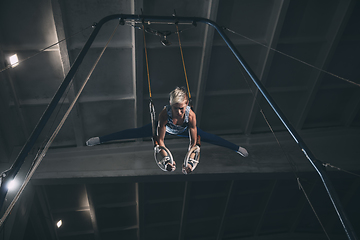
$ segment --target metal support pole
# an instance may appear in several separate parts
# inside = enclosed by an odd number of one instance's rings
[[[237,59],[243,67],[247,73],[264,97],[279,118],[312,165],[318,173],[323,183],[326,190],[344,228],[345,232],[350,240],[354,240],[357,239],[355,233],[351,224],[343,208],[335,190],[334,189],[329,179],[322,163],[322,162],[316,159],[311,151],[290,123],[277,105],[271,97],[263,85],[240,55],[236,48],[230,40],[224,33],[222,29],[215,23],[207,20],[207,23],[215,28],[226,43]]]
[[[330,198],[347,235],[350,240],[357,240],[356,236],[352,226],[346,215],[344,210],[321,162],[315,158],[313,154],[276,104],[260,81],[245,62],[230,39],[226,36],[223,30],[214,22],[205,18],[182,17],[172,16],[173,17],[159,16],[131,15],[122,14],[114,14],[106,17],[100,20],[80,53],[48,107],[44,113],[29,139],[21,151],[10,170],[7,172],[7,176],[3,179],[3,183],[0,189],[0,208],[2,207],[7,191],[6,187],[7,183],[15,177],[20,168],[23,163],[25,158],[33,146],[66,89],[81,63],[103,24],[111,20],[118,19],[122,21],[131,20],[148,22],[154,22],[183,23],[187,24],[201,22],[209,25],[215,28],[237,59],[277,115],[302,151],[318,173]]]

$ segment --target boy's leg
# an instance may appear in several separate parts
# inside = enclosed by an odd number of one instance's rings
[[[89,139],[86,143],[87,146],[92,146],[103,143],[115,140],[127,139],[131,139],[147,137],[152,137],[152,128],[151,123],[148,124],[139,128],[128,129],[117,132],[107,135],[100,137],[94,137]]]
[[[220,137],[216,135],[209,133],[206,132],[198,128],[197,127],[198,135],[200,135],[201,139],[203,142],[207,142],[212,144],[228,148],[234,151],[237,151],[239,147],[239,146]]]
[[[107,135],[100,137],[99,136],[100,142],[101,143],[102,143],[110,141],[128,139],[142,138],[147,137],[152,137],[152,130],[151,123],[148,124],[138,128],[128,129],[117,132]]]
[[[227,148],[231,150],[235,151],[244,157],[248,157],[248,153],[245,148],[243,148],[218,136],[204,131],[199,128],[197,128],[197,132],[200,137],[201,137],[201,141],[206,142],[223,147]],[[184,134],[177,135],[183,137],[188,137],[188,134],[182,133]]]

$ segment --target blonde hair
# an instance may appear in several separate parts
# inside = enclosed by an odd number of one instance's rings
[[[186,92],[185,88],[181,87],[177,87],[172,91],[171,91],[169,95],[170,99],[170,105],[173,105],[177,103],[181,103],[187,100],[188,100],[187,92]]]

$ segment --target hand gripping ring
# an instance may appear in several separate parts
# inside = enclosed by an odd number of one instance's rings
[[[185,174],[191,173],[197,166],[199,162],[200,158],[200,148],[197,144],[196,146],[192,147],[187,153],[184,159],[184,162],[182,168],[182,172]],[[187,167],[189,163],[190,167],[191,165],[191,169]]]
[[[173,165],[174,163],[173,157],[171,153],[166,147],[157,145],[154,148],[154,158],[156,163],[162,171],[173,171],[177,168],[175,167],[167,169],[169,168],[167,166],[169,163]],[[166,156],[164,156],[165,154],[160,153],[165,150]]]

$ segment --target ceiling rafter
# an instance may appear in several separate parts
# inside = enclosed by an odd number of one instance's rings
[[[118,101],[131,100],[135,101],[135,99],[133,95],[123,94],[125,95],[110,96],[112,95],[106,96],[95,96],[83,97],[77,102],[80,103],[84,103],[103,102]],[[43,105],[47,106],[51,101],[51,99],[45,98],[41,99],[32,99],[19,102],[21,106],[39,106]],[[69,99],[63,101],[64,104],[68,104],[70,103]],[[15,105],[11,100],[9,106],[14,106],[15,108]]]
[[[272,12],[272,16],[268,25],[269,26],[265,37],[267,44],[269,47],[266,51],[264,55],[262,55],[263,59],[264,59],[259,70],[260,76],[259,74],[259,79],[265,86],[274,53],[270,48],[276,49],[277,42],[279,41],[279,37],[285,17],[288,8],[289,2],[288,0],[284,0],[282,1],[277,1],[273,8]],[[258,114],[259,106],[262,96],[258,89],[254,89],[253,99],[248,116],[249,116],[245,124],[244,132],[247,136],[251,133],[255,119]]]
[[[188,210],[189,207],[188,207],[190,200],[190,195],[192,183],[187,181],[186,180],[184,188],[183,203],[182,208],[180,221],[179,228],[179,234],[178,239],[181,240],[185,239],[185,236],[184,236],[186,229],[186,222]]]
[[[210,97],[219,96],[223,96],[236,95],[240,94],[241,95],[246,94],[250,94],[251,92],[251,90],[247,89],[236,89],[232,90],[225,90],[213,91],[209,91],[204,95]],[[300,92],[306,90],[306,88],[305,87],[289,86],[287,87],[276,87],[268,88],[268,92],[271,93],[281,93],[296,92]]]
[[[197,125],[200,126],[202,114],[202,107],[204,103],[204,96],[206,88],[206,83],[208,76],[210,62],[214,35],[214,28],[206,24],[204,32],[203,44],[201,54],[201,59],[200,63],[198,80],[197,82],[196,101],[194,105],[194,108],[197,115]],[[206,18],[207,18],[216,22],[216,18],[218,11],[219,0],[211,0],[208,2],[208,6],[206,14]]]
[[[345,196],[342,197],[341,201],[343,205],[344,209],[346,209],[346,207],[352,199],[353,195],[357,193],[360,186],[360,180],[358,177],[352,184],[348,191],[346,192]],[[336,222],[339,222],[339,218],[335,215],[334,215],[328,219],[327,224],[328,228],[326,229],[334,229],[334,227]]]
[[[129,230],[138,229],[137,225],[132,225],[130,226],[123,227],[119,227],[105,228],[100,231],[104,233],[113,232],[118,232],[125,231]]]
[[[183,200],[183,198],[179,198],[181,197],[177,198],[164,198],[158,199],[148,200],[147,203],[150,204],[162,203],[171,202],[179,202]]]
[[[20,122],[19,121],[25,139],[26,139],[30,136],[30,132],[27,125],[22,111],[21,108],[20,100],[17,93],[15,86],[14,87],[14,82],[10,73],[8,71],[12,69],[7,69],[9,70],[6,70],[2,73],[6,81],[8,89],[8,93],[12,98],[14,102],[14,106],[15,112]],[[0,57],[1,59],[5,59],[4,53],[2,49],[0,49]],[[0,66],[2,67],[0,68],[6,67],[6,65],[5,60],[4,60]],[[4,115],[6,116],[5,113],[4,111]],[[9,101],[7,102],[10,102],[10,98]]]
[[[229,209],[229,207],[233,193],[234,185],[235,180],[231,180],[233,181],[230,181],[229,186],[228,193],[226,197],[225,204],[223,209],[223,213],[221,219],[217,236],[216,240],[220,240],[223,238],[225,223],[226,217],[228,213]]]
[[[264,199],[264,205],[262,206],[262,210],[261,210],[259,218],[257,222],[257,225],[254,231],[254,236],[259,236],[260,234],[261,228],[263,224],[264,217],[266,213],[270,201],[274,192],[274,190],[276,186],[278,181],[276,180],[274,180],[272,184],[268,187],[268,192],[269,192],[267,197],[265,201]]]
[[[52,213],[59,213],[74,212],[74,211],[79,212],[83,212],[90,211],[90,207],[86,206],[87,207],[76,207],[68,208],[54,209],[53,208]]]
[[[325,69],[329,63],[343,32],[350,14],[349,15],[349,11],[352,11],[352,6],[356,2],[352,0],[347,0],[345,1],[340,1],[331,23],[328,29],[327,36],[328,41],[322,48],[314,65],[321,69]],[[307,117],[319,88],[324,74],[320,71],[313,71],[309,79],[308,83],[308,90],[306,93],[305,99],[301,102],[305,103],[301,106],[299,106],[298,113],[299,113],[297,117],[295,117],[296,121],[294,125],[296,129],[301,129]]]
[[[85,190],[87,197],[89,206],[89,210],[91,219],[91,221],[93,228],[95,237],[94,238],[95,240],[99,240],[101,239],[100,236],[99,229],[97,221],[95,203],[93,197],[93,191],[91,185],[85,184]]]
[[[135,109],[134,114],[134,127],[138,127],[143,125],[143,97],[144,93],[143,92],[143,79],[144,73],[143,69],[144,63],[144,54],[143,47],[144,45],[142,35],[142,31],[138,31],[133,27],[131,28],[132,50],[132,62],[133,84],[133,92],[135,103],[134,102]],[[131,0],[131,14],[140,14],[140,10],[143,9],[143,0]]]
[[[306,206],[308,206],[309,203],[304,195],[303,196],[301,202],[296,210],[294,214],[294,220],[292,224],[289,229],[290,234],[291,233],[294,233],[297,226],[299,222],[301,215],[301,214]],[[308,196],[312,196],[311,195],[317,184],[318,180],[316,179],[314,183],[307,189],[304,189],[304,190]],[[300,180],[301,182],[301,179]]]
[[[30,219],[31,219],[30,224],[32,225],[35,232],[36,236],[38,240],[48,240],[46,239],[52,240],[52,238],[46,233],[42,223],[41,220],[41,216],[43,216],[42,210],[40,208],[38,200],[33,206],[31,210],[31,214]]]
[[[61,1],[57,0],[51,0],[53,15],[54,23],[56,31],[58,41],[63,40],[61,39],[66,39],[65,27],[63,26],[65,25],[62,12]],[[76,103],[73,109],[71,114],[71,118],[75,135],[75,142],[78,147],[84,145],[84,134],[81,116],[80,107],[78,103]],[[70,62],[68,49],[66,40],[63,42],[59,43],[60,56],[62,65],[63,75],[64,79],[70,68]],[[67,98],[70,103],[74,101],[76,95],[74,83],[69,86],[69,90]]]
[[[291,37],[277,39],[277,44],[291,44],[310,43],[323,43],[327,41],[324,37],[312,36],[304,37],[300,36],[295,38]],[[255,46],[264,45],[263,47],[269,46],[269,42],[267,39],[263,38],[254,38],[250,39],[242,38],[240,39],[233,39],[232,42],[235,46],[250,46],[248,47]],[[217,40],[213,42],[213,46],[224,46],[224,41],[220,39]],[[259,69],[261,69],[263,65],[259,65]],[[189,44],[194,44],[195,47],[197,43],[191,43]],[[286,4],[288,1],[284,0]],[[273,52],[274,50],[269,49]]]
[[[82,230],[80,231],[74,231],[63,233],[59,236],[62,238],[67,237],[78,237],[83,235],[94,234],[94,231],[92,230]]]
[[[30,222],[31,210],[34,204],[35,194],[35,192],[32,186],[29,186],[22,194],[22,196],[14,207],[11,211],[10,213],[10,217],[6,219],[8,226],[5,226],[7,232],[11,233],[6,235],[11,237],[8,238],[10,239],[23,239],[25,236],[25,231],[27,227]],[[5,229],[2,230],[5,231]]]
[[[345,127],[350,127],[358,113],[360,109],[360,101],[358,98],[358,100],[352,109],[350,109],[348,113],[345,114],[349,117],[343,119],[343,122],[345,122]]]
[[[3,131],[0,127],[0,150],[1,154],[0,157],[1,161],[0,162],[9,162],[10,156],[11,156],[9,143],[9,139],[5,139],[4,137],[6,136],[3,132]],[[5,110],[4,112],[2,104],[0,101],[0,112],[5,113]]]
[[[276,234],[272,234],[270,239],[283,240],[290,240],[288,239],[295,240],[304,240],[302,239],[311,240],[317,240],[325,238],[323,234],[313,233],[294,233],[290,235],[286,233],[278,233]],[[259,236],[255,238],[253,237],[254,236],[241,238],[241,240],[268,240],[269,238],[269,236],[265,235],[263,236]],[[339,240],[344,238],[341,236],[337,237],[333,237],[332,235],[332,240]]]
[[[8,83],[11,81],[7,79],[8,74],[6,69],[6,72],[1,74],[4,76],[5,80],[4,82],[0,82],[0,111],[2,116],[2,120],[4,120],[7,126],[3,128],[0,127],[0,148],[2,155],[1,154],[2,159],[0,162],[6,162],[10,160],[12,150],[10,146],[15,143],[17,137],[13,134],[6,134],[8,131],[9,133],[14,129],[13,125],[14,121],[11,118],[11,105],[9,104],[10,100],[11,91],[9,89],[10,87]],[[21,127],[23,130],[24,138],[28,137],[26,136],[26,128],[25,123],[24,122]],[[0,49],[0,59],[5,59],[4,52]],[[0,68],[5,67],[5,60],[3,61],[1,60]],[[22,112],[16,108],[16,112],[22,115]],[[5,136],[10,136],[6,139]],[[1,40],[1,34],[0,36],[0,42]]]
[[[97,205],[97,208],[112,208],[127,207],[136,206],[136,203],[134,202],[124,202],[120,203],[115,203],[101,204]]]
[[[38,197],[41,208],[41,210],[45,217],[45,221],[47,225],[48,226],[43,226],[45,227],[49,230],[51,237],[51,239],[55,240],[59,240],[59,238],[57,232],[55,228],[55,222],[53,218],[53,216],[50,209],[50,205],[48,199],[44,186],[39,186],[37,187],[36,188],[36,193]]]
[[[342,121],[346,127],[350,127],[357,115],[360,109],[360,98],[358,98],[359,94],[359,90],[357,89],[353,95],[353,104],[348,104],[352,106],[350,106],[345,113],[343,118]]]
[[[163,222],[159,222],[149,223],[145,225],[148,227],[153,227],[166,226],[179,225],[179,221],[165,221]]]
[[[14,100],[14,107],[16,114],[18,117],[20,121],[21,128],[26,139],[30,136],[28,128],[23,114],[21,110],[22,109],[21,106],[19,98],[17,94],[14,86],[14,82],[11,76],[8,71],[5,71],[6,79],[7,79],[11,90],[12,96]]]
[[[140,199],[139,184],[137,181],[135,184],[135,193],[136,209],[136,216],[137,232],[137,239],[140,239]]]
[[[145,210],[144,212],[145,205],[144,188],[144,184],[142,183],[137,183],[137,193],[136,193],[138,201],[137,218],[138,227],[137,234],[137,239],[139,240],[144,239],[145,225]]]

